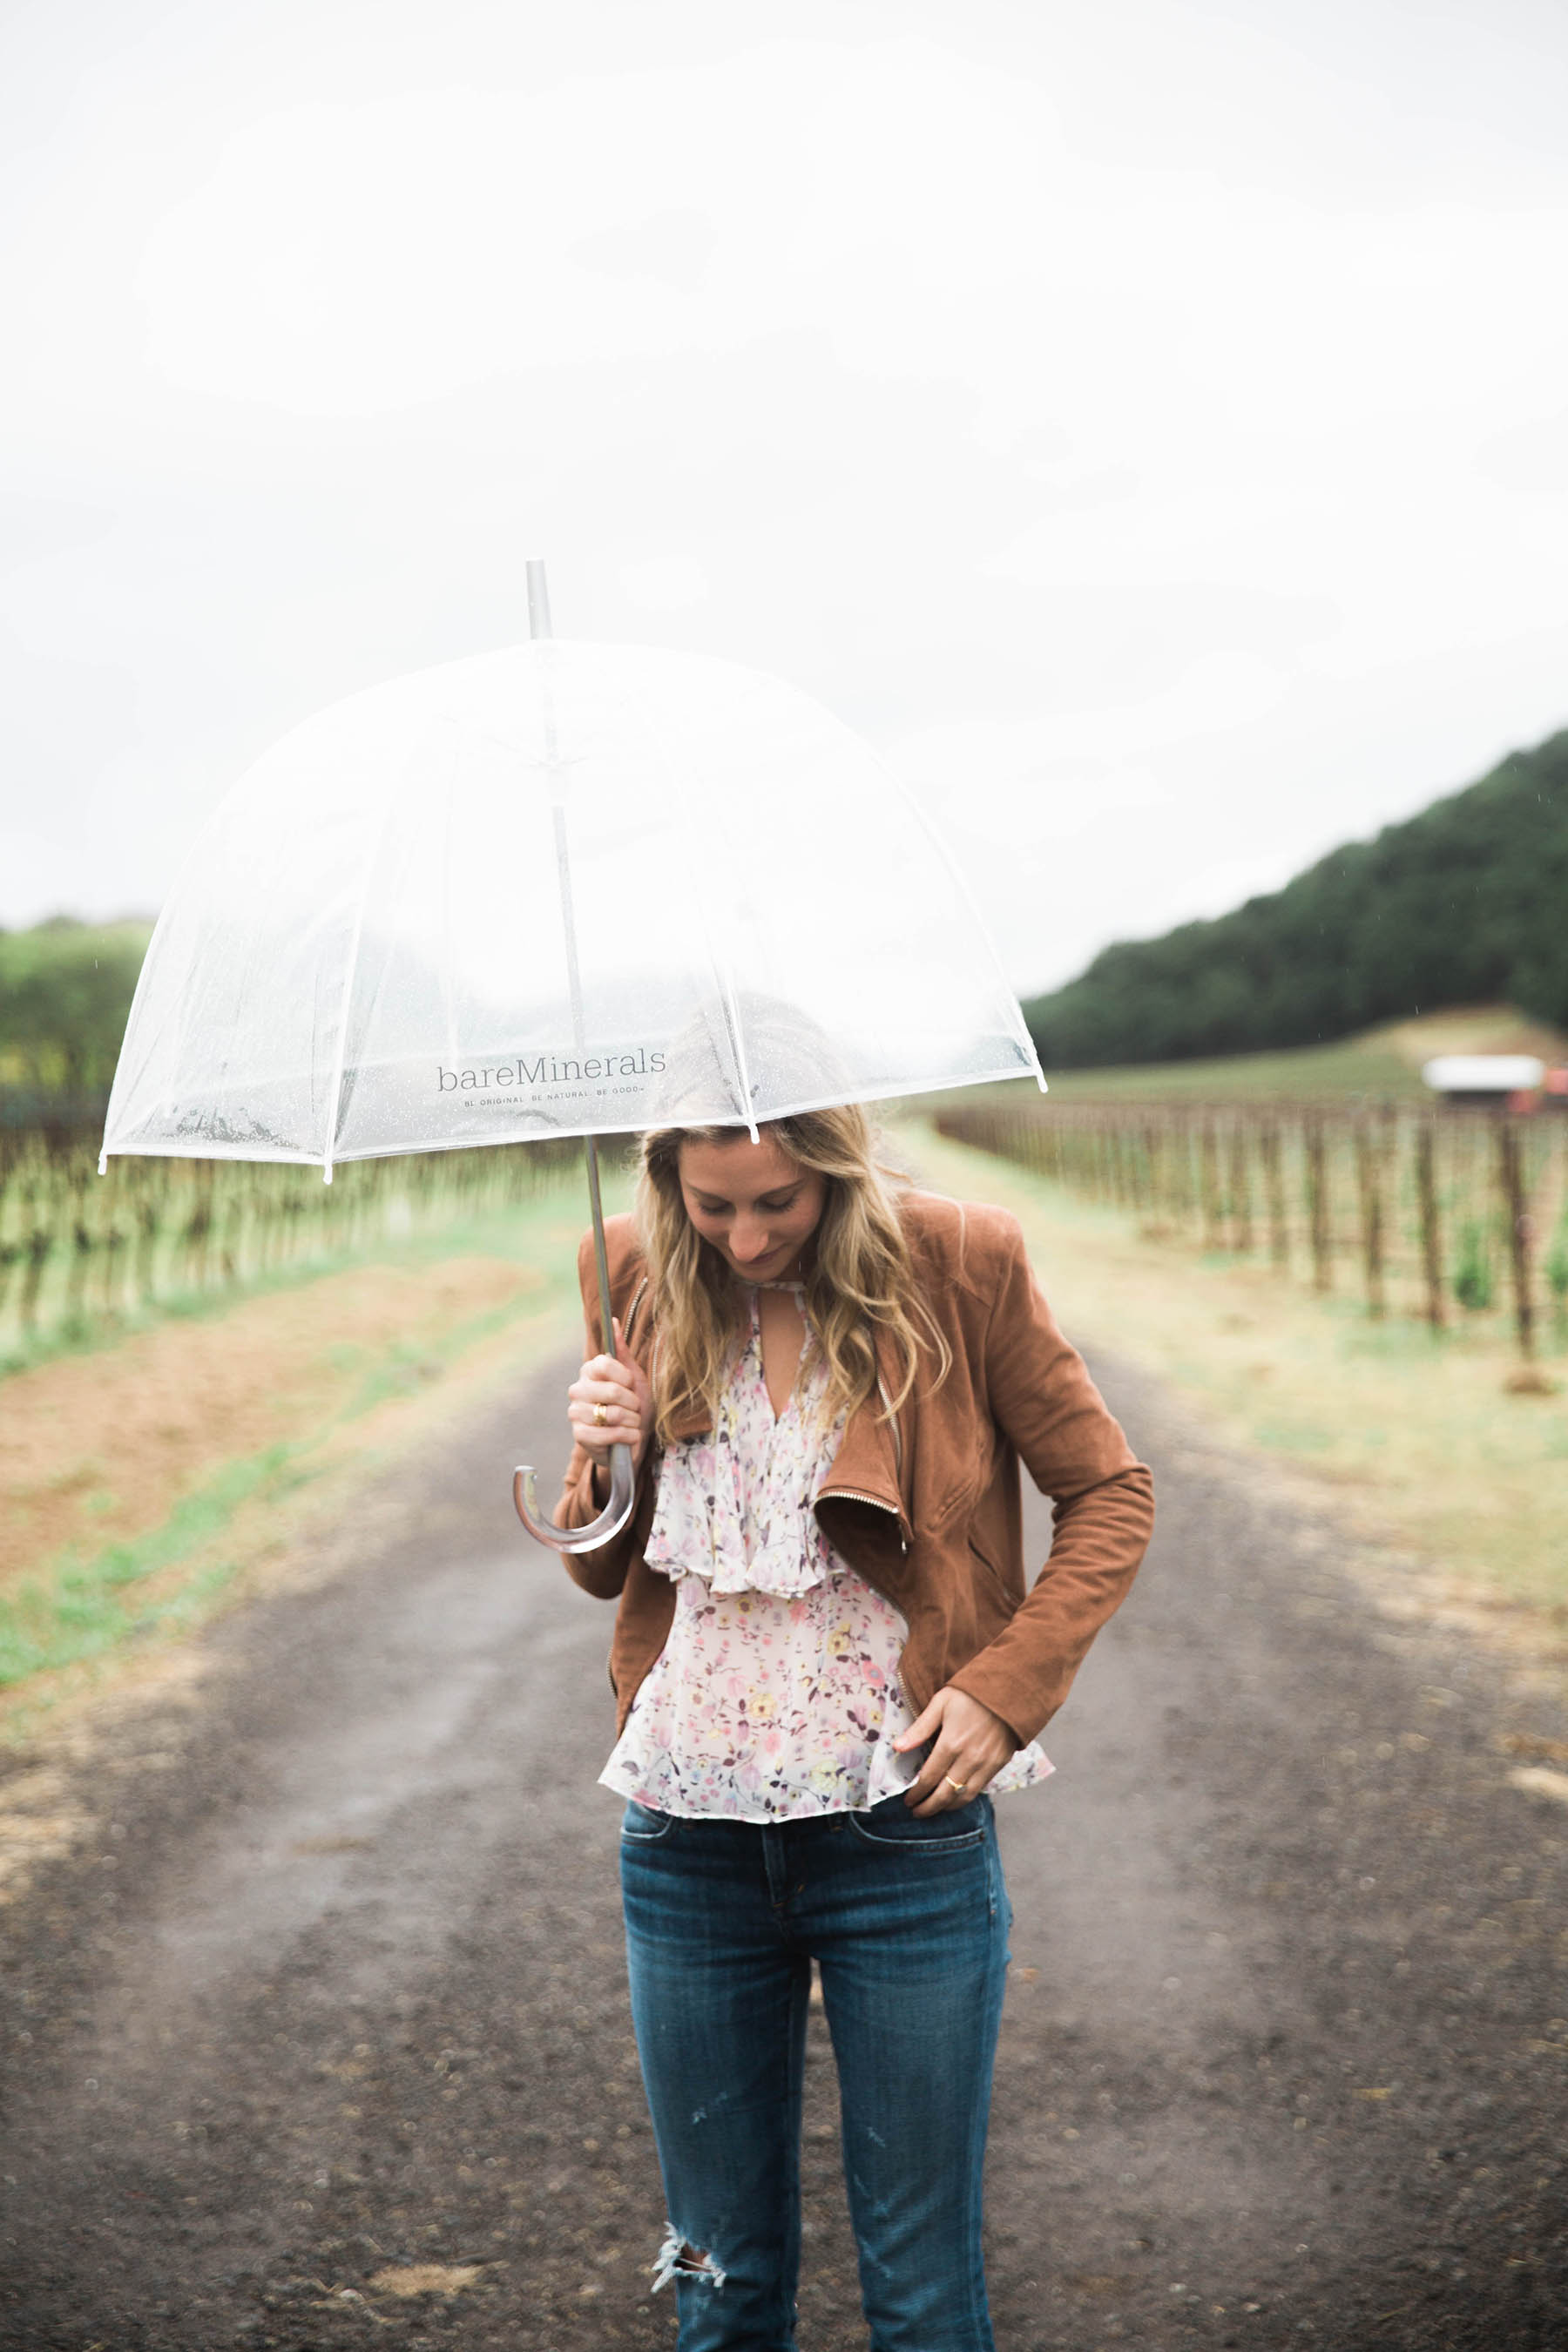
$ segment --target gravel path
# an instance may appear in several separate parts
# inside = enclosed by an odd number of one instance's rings
[[[369,1536],[359,1565],[315,1592],[252,1606],[207,1637],[216,1667],[195,1720],[146,1709],[121,1724],[84,1794],[101,1828],[0,1917],[5,1938],[0,2345],[33,2352],[207,2352],[237,2347],[655,2347],[672,2342],[669,2302],[645,2290],[664,2222],[625,2007],[614,1864],[618,1803],[594,1785],[611,1723],[603,1664],[609,1621],[518,1536],[505,1490],[514,1436],[554,1419],[563,1371],[552,1365],[534,1389],[405,1485],[395,1532]],[[1102,1365],[1108,1392],[1159,1476],[1163,1523],[1151,1564],[1048,1739],[1059,1777],[999,1807],[1017,1918],[993,2133],[990,2269],[1002,2352],[1217,2345],[1537,2352],[1568,2345],[1563,2127],[1568,2012],[1562,1944],[1568,1807],[1510,1785],[1499,1735],[1568,1731],[1454,1638],[1390,1628],[1337,1568],[1334,1531],[1207,1446],[1151,1382]],[[826,2040],[815,2017],[802,2352],[863,2347],[839,2179]]]

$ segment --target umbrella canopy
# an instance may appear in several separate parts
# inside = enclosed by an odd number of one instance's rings
[[[797,1110],[1040,1073],[1019,1009],[967,894],[918,811],[866,743],[805,695],[775,678],[698,655],[546,639],[395,679],[335,705],[282,739],[234,787],[199,836],[155,930],[137,991],[109,1109],[104,1151],[333,1163],[340,1160],[683,1123],[750,1126]]]

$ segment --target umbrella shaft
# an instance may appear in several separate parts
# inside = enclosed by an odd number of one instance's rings
[[[616,1352],[610,1287],[601,1197],[597,1140],[589,1135],[585,1139],[587,1174],[601,1313],[604,1352],[613,1357]]]
[[[585,1021],[581,982],[564,805],[557,801],[552,811],[563,940],[574,1044],[580,1055],[586,1048]]]
[[[552,633],[552,628],[545,564],[542,560],[525,560],[526,590],[531,638],[549,638]]]
[[[585,1047],[585,1024],[580,978],[564,805],[558,797],[552,809],[563,938],[574,1041],[580,1055]],[[589,1134],[584,1139],[600,1307],[604,1352],[614,1357],[616,1352],[596,1138]],[[545,566],[542,561],[528,560],[525,572],[531,638],[548,641],[552,635]],[[558,792],[553,702],[547,672],[544,680],[544,709],[547,756],[553,791]]]

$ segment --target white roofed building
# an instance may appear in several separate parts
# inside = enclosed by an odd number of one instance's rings
[[[1534,1055],[1520,1054],[1460,1054],[1436,1056],[1423,1064],[1422,1076],[1426,1085],[1447,1102],[1500,1108],[1534,1108],[1547,1074],[1545,1063]]]

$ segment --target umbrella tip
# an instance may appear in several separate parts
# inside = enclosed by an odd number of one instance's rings
[[[535,640],[550,638],[552,632],[548,590],[544,562],[541,559],[526,559],[525,567],[530,636]]]

